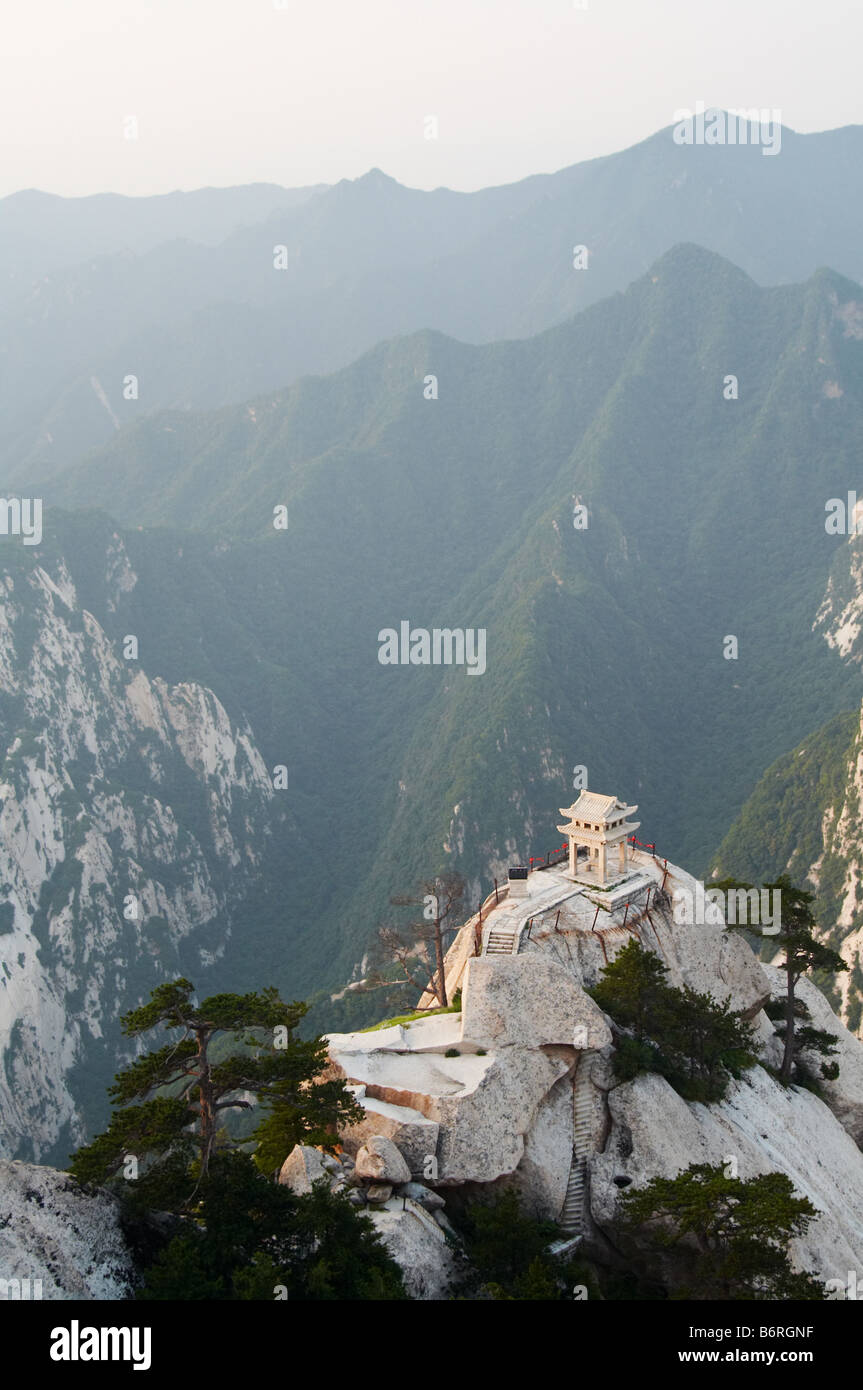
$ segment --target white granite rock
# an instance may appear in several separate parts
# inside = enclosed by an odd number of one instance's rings
[[[367,1116],[342,1138],[349,1150],[379,1133],[395,1141],[414,1176],[427,1178],[441,1190],[467,1183],[514,1185],[535,1215],[557,1219],[562,1210],[573,1151],[573,1075],[583,1066],[590,1085],[579,1087],[579,1142],[588,1145],[590,1177],[588,1235],[605,1226],[612,1239],[621,1193],[614,1179],[642,1184],[655,1174],[673,1175],[693,1162],[724,1163],[734,1156],[741,1176],[783,1170],[821,1214],[793,1249],[797,1262],[824,1278],[846,1279],[849,1269],[863,1270],[863,1156],[851,1138],[863,1135],[863,1045],[839,1024],[825,1000],[804,980],[799,991],[811,1008],[814,1024],[840,1036],[840,1078],[824,1087],[832,1112],[809,1091],[783,1088],[760,1066],[730,1084],[726,1101],[711,1106],[686,1104],[658,1075],[643,1076],[623,1085],[614,1074],[612,1038],[608,1021],[584,989],[634,934],[663,960],[672,983],[708,993],[752,1019],[759,1056],[770,1066],[779,1063],[777,1040],[763,1011],[773,980],[742,936],[715,926],[676,924],[660,902],[629,931],[618,925],[594,934],[583,904],[561,911],[559,932],[538,930],[517,956],[465,957],[459,1057],[444,1056],[458,1014],[378,1034],[381,1046],[367,1044],[374,1034],[331,1037],[330,1055],[360,1095]],[[410,1280],[414,1275],[402,1261],[423,1260],[428,1288],[439,1288],[442,1276],[427,1231],[421,1257],[405,1234],[395,1254]],[[375,1218],[395,1222],[394,1206],[404,1204],[404,1190]],[[669,865],[669,887],[695,882]]]
[[[442,1230],[431,1215],[415,1202],[398,1199],[391,1200],[385,1208],[371,1211],[369,1215],[389,1252],[401,1268],[407,1290],[412,1298],[420,1300],[446,1299],[457,1265],[456,1258]]]
[[[858,1038],[846,1028],[834,1013],[828,1001],[812,982],[804,978],[797,983],[796,994],[809,1009],[811,1026],[833,1034],[837,1040],[835,1054],[831,1057],[823,1057],[817,1054],[804,1054],[804,1059],[818,1077],[827,1103],[842,1125],[859,1145],[863,1146],[863,1046]],[[767,967],[766,971],[773,986],[775,997],[783,997],[785,988],[785,975],[776,968]],[[832,1061],[839,1063],[839,1075],[834,1082],[819,1078],[821,1064]],[[776,1049],[781,1058],[781,1042]]]
[[[393,1194],[393,1188],[391,1183],[373,1183],[365,1189],[366,1200],[370,1203],[381,1204],[388,1202],[391,1198]]]
[[[439,1098],[438,1106],[440,1133],[438,1156],[438,1182],[443,1185],[467,1182],[489,1182],[514,1171],[522,1160],[526,1136],[533,1125],[542,1100],[556,1083],[571,1070],[576,1054],[570,1049],[570,1056],[548,1055],[544,1051],[507,1047],[498,1056],[477,1087],[459,1096]]]
[[[573,1095],[570,1079],[565,1077],[551,1089],[539,1104],[534,1121],[525,1137],[523,1157],[510,1181],[520,1194],[525,1209],[538,1219],[556,1220],[560,1217],[566,1192],[573,1150]]]
[[[411,1181],[411,1172],[404,1158],[391,1140],[383,1135],[372,1135],[357,1152],[355,1162],[355,1171],[358,1176],[378,1181],[398,1184]]]
[[[601,1011],[576,980],[555,961],[538,954],[526,954],[510,957],[477,957],[468,962],[463,990],[463,1039],[491,1047],[516,1046],[527,1049],[558,1045],[596,1050],[610,1042],[610,1031]]]
[[[678,1096],[664,1079],[654,1074],[644,1075],[611,1091],[608,1098],[612,1127],[604,1150],[590,1160],[590,1207],[592,1219],[600,1228],[614,1227],[622,1192],[613,1179],[629,1177],[633,1186],[643,1186],[655,1175],[673,1177],[693,1163],[725,1164],[733,1157],[741,1179],[775,1170],[788,1174],[799,1194],[807,1197],[820,1212],[805,1235],[792,1242],[791,1251],[798,1264],[823,1279],[846,1278],[849,1270],[863,1271],[863,1155],[824,1103],[807,1090],[783,1087],[759,1066],[730,1083],[726,1100],[710,1105],[688,1103]]]
[[[400,1195],[411,1199],[428,1211],[432,1211],[445,1207],[444,1197],[421,1183],[411,1181],[402,1187]]]
[[[405,1160],[412,1174],[418,1177],[425,1175],[428,1159],[436,1154],[439,1128],[437,1121],[429,1118],[412,1108],[363,1096],[361,1101],[365,1114],[362,1120],[346,1129],[339,1135],[347,1153],[355,1153],[373,1135],[383,1135],[392,1140]]]
[[[0,1301],[25,1296],[22,1281],[29,1280],[29,1297],[47,1300],[113,1300],[129,1298],[132,1292],[133,1262],[119,1224],[117,1203],[105,1193],[88,1194],[67,1174],[47,1167],[0,1160]],[[42,1283],[37,1293],[36,1280]]]
[[[297,1144],[285,1160],[279,1175],[279,1183],[288,1186],[298,1196],[311,1194],[313,1184],[321,1178],[328,1178],[322,1155],[318,1149],[308,1146]]]

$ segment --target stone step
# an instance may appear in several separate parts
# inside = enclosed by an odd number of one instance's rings
[[[554,1242],[549,1247],[549,1252],[553,1255],[563,1257],[568,1256],[574,1252],[579,1246],[582,1239],[581,1234]]]
[[[490,931],[485,951],[485,955],[496,954],[512,955],[516,937],[514,931],[498,931]]]
[[[583,1230],[584,1209],[587,1181],[587,1158],[591,1145],[593,1112],[592,1101],[592,1091],[589,1069],[582,1063],[577,1074],[573,1102],[573,1151],[561,1216],[558,1223],[563,1231],[571,1238],[580,1238]]]
[[[558,1223],[562,1230],[569,1235],[581,1235],[583,1221],[583,1212],[585,1165],[585,1159],[573,1154],[563,1207]]]

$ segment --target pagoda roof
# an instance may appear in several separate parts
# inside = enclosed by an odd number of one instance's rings
[[[637,805],[628,805],[616,797],[583,790],[575,803],[565,808],[560,808],[561,814],[573,819],[577,818],[589,820],[606,821],[621,814],[628,815],[637,811]]]

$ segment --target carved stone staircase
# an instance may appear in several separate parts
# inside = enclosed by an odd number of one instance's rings
[[[585,1191],[592,1122],[592,1093],[588,1053],[581,1056],[574,1084],[573,1097],[574,1130],[573,1137],[573,1150],[567,1186],[562,1211],[558,1223],[567,1238],[551,1248],[557,1250],[571,1246],[580,1238],[583,1232]]]
[[[484,954],[489,955],[512,955],[517,937],[517,931],[516,927],[510,928],[500,927],[491,929],[489,935]]]

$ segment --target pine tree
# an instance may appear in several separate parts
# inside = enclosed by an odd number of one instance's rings
[[[200,1189],[194,1219],[185,1218],[182,1231],[165,1246],[148,1268],[137,1297],[150,1301],[207,1300],[388,1300],[405,1298],[400,1271],[384,1247],[368,1217],[357,1213],[343,1194],[333,1194],[324,1181],[304,1197],[263,1177],[245,1154],[217,1152]]]
[[[621,1228],[647,1255],[652,1273],[663,1266],[670,1297],[707,1300],[824,1299],[826,1290],[810,1275],[793,1270],[787,1248],[790,1238],[804,1234],[817,1211],[806,1198],[796,1196],[790,1178],[776,1171],[746,1179],[728,1176],[722,1165],[693,1164],[674,1178],[654,1177],[645,1187],[626,1190],[621,1199]]]
[[[133,1038],[159,1026],[178,1036],[119,1072],[109,1093],[119,1105],[106,1131],[76,1153],[69,1168],[81,1182],[113,1185],[125,1199],[126,1212],[137,1217],[155,1210],[176,1218],[166,1236],[162,1214],[156,1231],[147,1227],[148,1245],[161,1247],[143,1259],[143,1280],[137,1296],[157,1300],[294,1299],[397,1299],[405,1297],[400,1271],[386,1251],[369,1219],[324,1180],[303,1198],[271,1178],[296,1142],[335,1147],[337,1126],[363,1114],[341,1080],[325,1077],[329,1061],[324,1039],[300,1040],[295,1031],[307,1009],[303,1003],[285,1004],[273,988],[246,995],[220,994],[194,1004],[192,983],[180,978],[155,988],[148,1003],[123,1016],[124,1031]],[[221,1123],[226,1113],[249,1111],[253,1096],[268,1112],[250,1138],[233,1142]],[[255,1154],[239,1151],[257,1143]]]
[[[666,1007],[668,990],[667,969],[655,953],[646,950],[634,937],[618,953],[612,962],[606,965],[596,986],[590,991],[597,1004],[622,1026],[630,1029],[639,1043],[653,1033],[657,1019]]]
[[[784,958],[779,964],[786,977],[783,1024],[779,1031],[784,1041],[783,1058],[779,1074],[780,1081],[786,1085],[790,1082],[802,1050],[813,1050],[829,1057],[835,1050],[836,1036],[809,1027],[797,1028],[798,1016],[808,1017],[808,1011],[795,994],[797,983],[811,969],[833,974],[848,970],[848,965],[836,951],[816,939],[817,924],[811,908],[815,895],[795,887],[787,875],[783,875],[774,882],[764,886],[768,889],[780,891],[781,927],[777,942],[784,950]],[[825,1075],[837,1075],[836,1068],[826,1068]]]
[[[162,1047],[142,1055],[117,1075],[108,1095],[120,1104],[106,1131],[74,1154],[69,1170],[83,1183],[106,1183],[135,1159],[142,1201],[177,1211],[182,1204],[181,1191],[192,1201],[191,1173],[199,1182],[206,1176],[217,1142],[230,1145],[221,1127],[225,1112],[251,1110],[250,1094],[269,1108],[253,1137],[261,1140],[258,1160],[268,1172],[277,1169],[295,1143],[333,1144],[336,1126],[361,1114],[341,1081],[323,1079],[329,1061],[324,1039],[302,1040],[295,1034],[307,1005],[283,1002],[274,988],[244,995],[220,994],[194,1004],[192,983],[182,978],[157,986],[148,1003],[127,1013],[121,1021],[125,1034],[134,1038],[159,1026],[178,1035]],[[214,1060],[214,1043],[219,1039],[218,1060]]]

